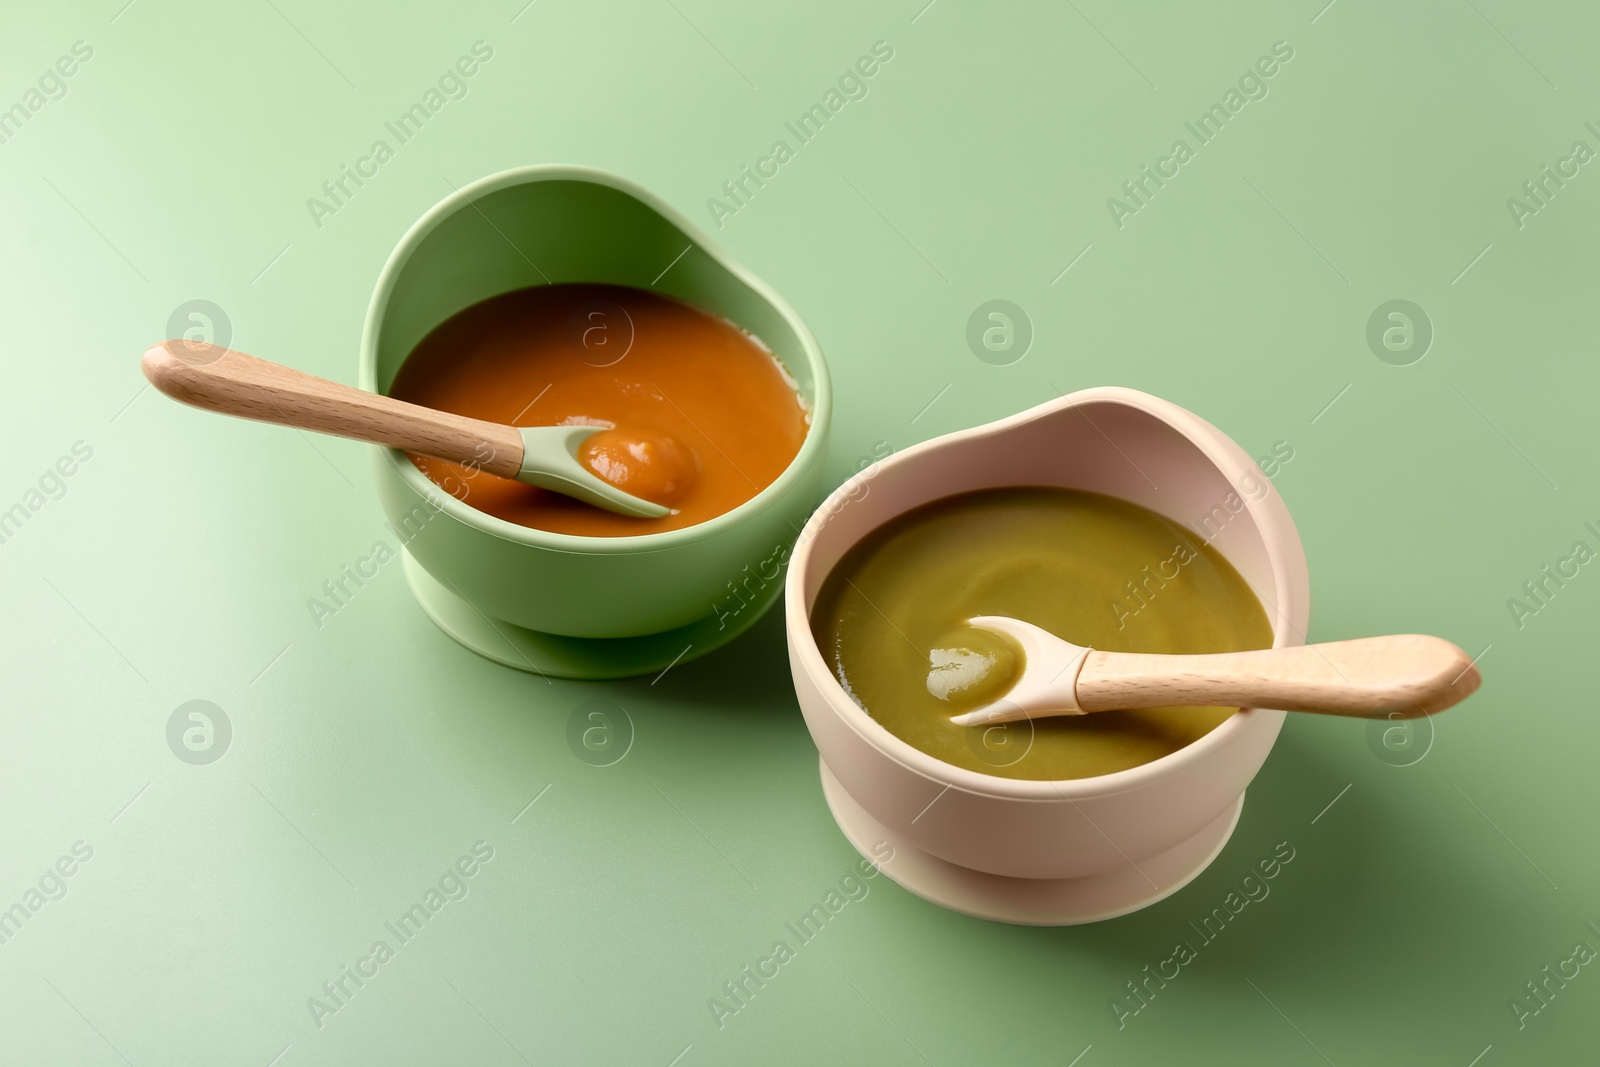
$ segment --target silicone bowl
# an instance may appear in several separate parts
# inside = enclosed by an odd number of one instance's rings
[[[758,576],[769,560],[784,553],[820,494],[831,407],[829,376],[819,346],[797,314],[765,284],[730,259],[678,213],[630,181],[590,168],[548,165],[511,170],[477,181],[445,198],[414,225],[391,254],[371,299],[361,347],[360,386],[385,393],[416,342],[445,319],[476,302],[511,290],[556,282],[602,282],[654,290],[721,316],[760,339],[784,363],[810,411],[810,429],[796,457],[778,479],[741,507],[690,528],[632,537],[582,537],[529,529],[478,511],[432,484],[399,450],[373,449],[373,465],[381,504],[404,548],[407,577],[427,615],[466,646],[506,665],[567,677],[612,677],[649,671],[706,653],[749,627],[777,598],[782,582]]]
[[[796,543],[787,580],[786,620],[792,675],[805,721],[820,752],[825,795],[845,835],[866,855],[895,851],[884,871],[912,891],[958,911],[1013,922],[1052,924],[1091,921],[1135,910],[1175,891],[1207,866],[1231,835],[1247,787],[1277,738],[1284,711],[1243,710],[1192,744],[1162,759],[1105,776],[1063,781],[1026,781],[987,775],[945,764],[893,736],[850,698],[833,676],[812,636],[810,612],[824,577],[845,552],[870,531],[912,507],[962,491],[1009,485],[1043,485],[1084,489],[1128,499],[1186,525],[1224,554],[1258,595],[1274,628],[1274,647],[1303,643],[1309,616],[1309,581],[1301,542],[1282,499],[1249,456],[1215,427],[1174,404],[1132,389],[1098,388],[1080,391],[995,423],[937,438],[895,454],[837,489],[811,517]]]

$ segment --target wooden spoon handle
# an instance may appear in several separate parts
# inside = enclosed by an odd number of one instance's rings
[[[182,402],[222,414],[320,432],[419,453],[478,468],[500,477],[515,478],[520,468],[524,448],[516,428],[422,407],[334,382],[226,348],[182,340],[169,340],[147,350],[141,364],[146,378],[163,393]]]
[[[1481,676],[1460,648],[1440,638],[1421,635],[1395,635],[1276,649],[1207,655],[1160,655],[1091,651],[1086,657],[1076,683],[1077,702],[1084,711],[1191,705],[1256,707],[1366,717],[1389,714],[1407,718],[1430,714],[1458,703],[1478,688]]]

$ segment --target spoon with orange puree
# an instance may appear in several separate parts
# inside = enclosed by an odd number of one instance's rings
[[[158,390],[179,401],[217,413],[324,433],[422,454],[555,491],[616,513],[643,518],[665,517],[693,482],[696,467],[692,453],[670,436],[591,425],[516,427],[475,419],[409,403],[334,382],[226,348],[182,340],[168,340],[145,351],[142,361],[143,374]]]
[[[1050,716],[1166,706],[1239,706],[1361,717],[1412,718],[1445,710],[1474,693],[1482,680],[1474,664],[1459,647],[1441,638],[1423,635],[1396,635],[1242,652],[1179,655],[1106,652],[1075,645],[1033,624],[1002,616],[981,616],[968,619],[966,626],[1002,636],[1012,648],[1002,654],[956,649],[934,650],[928,689],[947,701],[967,690],[982,705],[950,719],[956,725],[975,726]]]

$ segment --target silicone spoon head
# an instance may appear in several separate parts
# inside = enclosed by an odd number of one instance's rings
[[[1045,716],[1085,714],[1076,701],[1075,686],[1085,657],[1091,649],[1068,642],[1035,625],[1003,616],[978,616],[968,620],[968,625],[1009,637],[1022,651],[1021,668],[1012,686],[996,700],[950,719],[957,725],[969,726],[1001,723]]]
[[[525,449],[517,480],[567,495],[612,512],[642,518],[658,518],[671,514],[672,508],[633,495],[608,482],[580,462],[577,451],[584,441],[606,428],[596,426],[548,426],[518,428]]]

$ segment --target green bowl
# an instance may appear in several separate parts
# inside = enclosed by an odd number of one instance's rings
[[[365,323],[358,376],[362,388],[386,393],[413,347],[444,320],[474,303],[519,288],[562,282],[610,283],[660,292],[729,320],[767,344],[794,378],[811,413],[810,429],[790,467],[756,497],[728,513],[692,527],[632,537],[583,537],[526,528],[478,511],[430,482],[399,450],[373,448],[373,466],[381,504],[402,543],[408,580],[424,611],[451,636],[480,654],[510,666],[560,677],[597,678],[647,673],[706,653],[744,632],[780,596],[789,547],[823,492],[823,463],[831,411],[829,375],[818,344],[800,318],[773,290],[734,262],[677,212],[631,182],[601,171],[577,166],[547,165],[514,169],[477,181],[441,201],[405,233],[379,277]]]

